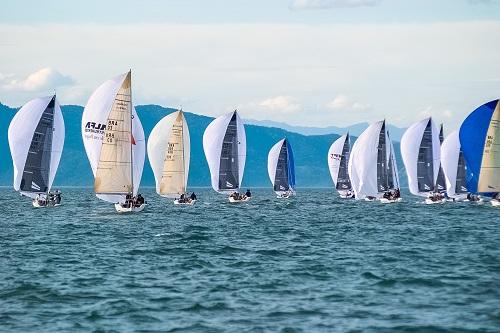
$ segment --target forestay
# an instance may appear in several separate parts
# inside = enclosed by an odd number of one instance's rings
[[[188,179],[190,160],[190,137],[187,123],[183,111],[178,111],[168,115],[158,122],[150,134],[147,147],[149,159],[152,167],[156,183],[156,192],[162,196],[172,198],[176,198],[180,195],[186,193]]]
[[[462,197],[468,193],[466,182],[466,166],[464,157],[460,147],[459,134],[458,129],[448,135],[441,145],[441,165],[443,169],[446,182],[446,188],[448,196],[453,197]]]
[[[204,133],[203,138],[203,146],[205,154],[209,167],[211,175],[211,183],[214,190],[221,193],[231,193],[240,189],[242,179],[245,165],[246,155],[246,138],[244,125],[236,111],[218,117],[209,124]]]
[[[58,168],[64,144],[65,130],[63,116],[55,95],[32,100],[25,104],[16,114],[10,124],[8,131],[8,139],[12,157],[14,170],[14,177],[13,186],[15,190],[26,196],[34,198],[40,193],[49,193]]]

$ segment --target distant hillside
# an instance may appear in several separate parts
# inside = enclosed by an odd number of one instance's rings
[[[251,125],[246,125],[247,141],[247,160],[243,185],[248,187],[265,186],[270,186],[267,171],[267,155],[270,148],[281,138],[287,137],[291,142],[296,160],[296,170],[297,186],[302,187],[327,187],[332,185],[327,165],[326,157],[330,145],[339,135],[335,134],[307,136],[282,129]],[[55,186],[60,185],[92,186],[93,180],[90,166],[84,150],[81,134],[81,119],[83,110],[82,106],[67,105],[62,107],[66,130],[65,144],[60,166],[55,181]],[[202,136],[206,127],[213,118],[186,112],[191,138],[191,165],[189,179],[190,186],[210,186],[210,179],[208,167],[202,148]],[[7,139],[7,131],[10,121],[17,110],[0,104],[0,185],[12,185],[12,164]],[[176,110],[170,108],[166,108],[156,105],[142,105],[136,107],[147,137],[156,123],[164,116]],[[145,186],[154,186],[154,177],[147,159],[141,184]],[[399,151],[399,143],[396,148],[400,162]]]

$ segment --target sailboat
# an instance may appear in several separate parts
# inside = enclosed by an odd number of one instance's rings
[[[336,189],[338,192],[341,198],[352,198],[354,195],[348,172],[348,166],[351,147],[350,144],[350,136],[349,133],[343,135],[333,142],[328,152],[328,163],[330,174]]]
[[[388,132],[386,128],[385,120],[372,124],[360,135],[354,144],[349,158],[348,171],[351,182],[355,195],[356,200],[365,200],[370,201],[379,200],[383,203],[392,203],[401,201],[399,179],[397,171],[394,148]]]
[[[244,125],[236,110],[227,114],[221,116],[213,120],[206,129],[203,136],[203,147],[210,171],[212,188],[219,193],[229,194],[229,202],[235,202],[248,201],[250,196],[239,193],[241,186],[245,164],[246,156],[246,138]]]
[[[418,122],[410,126],[403,135],[401,141],[401,152],[404,165],[407,173],[409,185],[409,189],[412,194],[417,196],[426,197],[425,203],[429,204],[436,203],[440,203],[445,201],[444,196],[438,196],[436,186],[440,164],[440,148],[439,131],[434,121],[429,117]]]
[[[468,190],[472,193],[478,193],[492,198],[491,203],[494,206],[500,206],[500,104],[499,100],[495,100],[482,105],[475,110],[465,119],[460,128],[459,135],[460,143],[466,162],[470,179],[467,184]]]
[[[55,95],[33,99],[25,104],[14,116],[8,128],[8,140],[13,162],[14,173],[13,188],[21,194],[31,198],[34,207],[60,206],[61,197],[59,190],[52,194],[51,189],[59,164],[63,148],[65,136],[65,126],[60,106]]]
[[[273,188],[278,198],[288,198],[295,195],[295,172],[294,155],[289,141],[285,138],[277,142],[270,150],[268,156],[268,171],[269,177],[273,185]]]
[[[156,192],[161,196],[169,198],[174,198],[174,204],[191,205],[196,201],[187,197],[186,192],[188,179],[190,160],[190,138],[188,126],[183,112],[180,110],[166,116],[157,123],[150,134],[147,145],[148,155],[155,178],[156,184]]]
[[[131,71],[130,71],[105,82],[95,90],[89,99],[85,107],[82,118],[82,134],[84,145],[94,176],[94,191],[99,199],[115,204],[115,209],[119,212],[133,212],[142,211],[147,204],[138,192],[143,170],[145,155],[145,140],[142,125],[132,102]]]
[[[454,200],[464,200],[468,195],[466,179],[467,170],[463,152],[462,152],[459,139],[459,132],[456,130],[448,135],[441,145],[441,165],[445,175],[447,195]]]

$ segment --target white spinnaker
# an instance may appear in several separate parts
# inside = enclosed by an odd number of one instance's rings
[[[340,136],[336,141],[332,142],[334,143],[330,146],[328,153],[328,164],[331,177],[335,186],[337,186],[337,181],[340,167],[341,157],[347,136],[347,134]]]
[[[285,139],[281,139],[283,140],[278,141],[270,150],[268,154],[268,174],[271,182],[274,188],[275,183],[276,173],[276,172],[278,161],[279,156]]]
[[[348,170],[355,196],[357,200],[365,199],[368,196],[375,197],[379,197],[377,182],[377,167],[378,145],[379,137],[384,121],[380,121],[370,125],[357,139],[352,148],[349,160]]]
[[[29,149],[33,136],[35,130],[43,113],[54,96],[46,96],[48,97],[37,98],[26,103],[16,114],[13,118],[9,126],[8,133],[8,139],[13,161],[14,173],[13,187],[16,191],[20,191],[20,185]],[[48,192],[50,190],[58,168],[64,144],[65,134],[65,129],[64,122],[60,106],[56,98],[54,109],[54,118],[51,155],[48,185]],[[30,197],[35,198],[38,194],[21,191],[21,194]]]
[[[459,131],[457,130],[451,133],[446,137],[441,146],[441,164],[446,180],[447,194],[451,197],[464,196],[456,194],[456,185],[460,152],[460,148]]]
[[[128,74],[128,72],[115,77],[105,82],[95,90],[89,99],[85,107],[82,117],[82,136],[85,149],[95,178],[96,175],[104,136],[104,131],[109,115],[117,94]],[[132,107],[132,134],[135,144],[132,144],[133,178],[133,195],[136,195],[139,187],[143,169],[145,156],[145,141],[144,132],[140,120],[134,107]],[[126,195],[119,195],[97,194],[100,199],[113,203],[124,202]]]
[[[203,136],[203,147],[211,175],[211,183],[214,190],[221,193],[234,192],[234,190],[227,191],[219,189],[219,176],[220,160],[223,140],[226,132],[227,127],[234,113],[236,113],[237,130],[238,138],[238,159],[239,183],[241,187],[245,165],[246,155],[246,136],[243,122],[236,111],[215,118],[207,127]]]
[[[189,172],[190,158],[190,139],[188,126],[184,115],[181,111],[177,111],[166,116],[157,123],[150,134],[147,146],[148,154],[155,178],[156,184],[156,192],[161,195],[167,197],[176,197],[186,192]],[[174,166],[176,170],[165,170],[166,164],[167,153],[174,158],[178,158],[174,152],[168,153],[169,145],[170,140],[174,131],[174,124],[178,123],[179,117],[182,124],[182,143],[180,144],[183,149],[183,158],[178,162],[183,162],[182,167],[175,162]],[[171,184],[166,186],[166,182],[164,177],[167,173],[176,179],[167,183]],[[168,190],[164,189],[168,186]]]
[[[410,192],[415,195],[422,196],[427,196],[428,192],[419,192],[417,173],[419,152],[424,132],[430,119],[431,120],[432,138],[433,162],[433,184],[435,184],[438,176],[440,161],[440,149],[439,130],[434,121],[430,118],[426,118],[412,125],[406,130],[401,139],[400,145],[403,162],[407,173]]]

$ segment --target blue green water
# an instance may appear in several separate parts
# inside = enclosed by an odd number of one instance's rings
[[[194,207],[179,207],[153,194],[153,188],[142,191],[150,204],[142,214],[118,215],[112,206],[96,199],[89,189],[63,189],[63,206],[50,209],[33,209],[29,201],[5,188],[0,190],[0,331],[39,332],[349,332],[500,332],[500,209],[485,205],[463,203],[426,206],[407,196],[403,203],[390,205],[340,200],[329,190],[299,190],[297,198],[290,200],[277,200],[270,190],[256,190],[250,203],[230,205],[226,198],[206,189],[199,192],[199,201]]]

